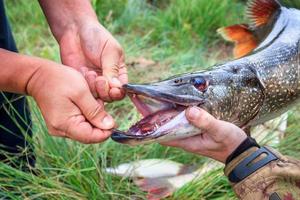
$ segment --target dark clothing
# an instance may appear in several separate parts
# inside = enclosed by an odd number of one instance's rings
[[[34,157],[32,153],[32,149],[30,145],[26,143],[25,137],[31,137],[32,133],[31,128],[31,121],[30,114],[28,108],[28,104],[25,97],[17,94],[8,93],[4,92],[0,92],[0,161],[8,162],[7,155],[10,159],[9,164],[16,167],[26,168],[28,162],[32,167],[34,164]],[[17,52],[17,50],[10,27],[7,18],[5,14],[5,10],[3,0],[0,0],[0,47],[7,50]],[[1,65],[1,59],[0,61],[0,67]]]
[[[12,34],[9,26],[8,21],[6,17],[5,10],[3,2],[3,0],[0,0],[0,48],[6,49],[12,51],[17,52],[17,50]]]

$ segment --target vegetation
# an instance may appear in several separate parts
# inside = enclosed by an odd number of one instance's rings
[[[111,31],[120,42],[126,51],[130,82],[148,82],[164,78],[174,74],[204,69],[224,59],[229,59],[230,53],[230,47],[219,38],[215,31],[219,27],[241,22],[247,20],[243,17],[244,1],[232,0],[155,0],[151,1],[139,0],[91,0],[101,22]],[[145,195],[131,181],[106,174],[103,169],[107,167],[134,160],[149,158],[165,158],[187,164],[202,165],[207,159],[184,152],[180,150],[164,147],[157,144],[134,147],[130,147],[117,144],[110,140],[102,144],[90,145],[84,145],[64,139],[49,136],[42,118],[37,107],[32,99],[30,101],[33,118],[34,137],[32,141],[35,147],[38,175],[23,172],[0,163],[0,197],[6,197],[12,199],[109,199],[145,199]],[[6,1],[8,13],[19,49],[21,53],[43,57],[59,62],[59,51],[56,42],[53,38],[37,2],[38,1],[23,1],[12,0]],[[221,169],[209,173],[199,180],[187,185],[168,199],[233,199],[234,195]],[[298,110],[296,108],[289,116],[289,126],[286,136],[277,147],[284,153],[300,158],[300,135]],[[140,117],[127,97],[125,100],[107,105],[107,109],[116,119],[121,129],[126,129]],[[142,62],[140,58],[150,60],[152,64]]]

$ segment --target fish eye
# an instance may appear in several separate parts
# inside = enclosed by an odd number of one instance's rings
[[[205,91],[207,87],[207,85],[208,85],[206,80],[205,79],[201,77],[196,77],[198,78],[194,78],[192,81],[192,83],[198,90],[203,91]]]

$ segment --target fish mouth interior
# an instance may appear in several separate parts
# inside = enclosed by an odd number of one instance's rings
[[[185,106],[157,99],[140,94],[132,93],[128,93],[129,96],[139,112],[143,115],[143,119],[142,119],[129,128],[129,129],[125,134],[131,137],[142,138],[146,137],[151,136],[162,126],[168,123],[187,107]],[[158,137],[163,135],[163,134],[156,136]]]

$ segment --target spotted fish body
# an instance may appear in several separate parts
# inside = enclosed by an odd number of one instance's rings
[[[220,66],[220,68],[225,67],[221,70],[226,70],[238,73],[239,71],[248,70],[252,71],[256,76],[259,82],[260,88],[255,87],[246,91],[241,91],[249,94],[245,94],[246,98],[240,98],[241,108],[243,115],[247,115],[257,109],[257,114],[253,119],[249,121],[249,125],[255,125],[266,121],[285,112],[299,101],[300,89],[300,79],[299,75],[300,65],[300,55],[299,51],[300,33],[300,11],[295,9],[290,9],[283,7],[281,7],[272,31],[262,44],[257,47],[250,55],[225,64],[225,66]]]
[[[225,87],[229,87],[233,89],[226,89],[226,94],[217,99],[212,94],[210,102],[213,106],[208,105],[203,107],[207,107],[213,115],[225,120],[232,121],[236,121],[244,123],[248,120],[251,126],[267,121],[284,112],[299,101],[300,87],[300,80],[299,73],[300,63],[299,56],[300,28],[300,11],[295,9],[289,9],[281,7],[280,13],[272,31],[262,44],[257,47],[250,55],[241,58],[224,64],[209,72],[204,73],[213,76],[217,74],[223,74],[217,76],[218,78],[226,76],[230,76],[227,82],[223,83]],[[222,106],[216,106],[215,101],[222,104]],[[210,91],[217,93],[222,94],[222,92],[216,91]],[[246,87],[242,84],[248,84],[249,87]],[[232,109],[234,103],[236,110]],[[239,114],[237,118],[233,115]],[[219,86],[218,90],[221,90]]]
[[[187,137],[198,134],[202,131],[189,124],[185,117],[184,111],[187,106],[196,105],[206,110],[216,118],[230,122],[242,128],[253,126],[263,123],[280,115],[299,102],[300,98],[300,79],[299,75],[300,65],[300,10],[284,7],[276,0],[250,0],[246,11],[251,20],[251,25],[234,25],[217,30],[225,39],[235,43],[234,55],[236,59],[214,67],[210,70],[179,75],[160,82],[140,85],[136,84],[128,84],[123,87],[145,118],[130,128],[127,132],[115,131],[112,136],[115,141],[132,145],[160,141],[165,141]]]

